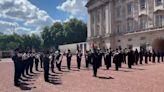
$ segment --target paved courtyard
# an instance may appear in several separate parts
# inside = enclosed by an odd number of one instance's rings
[[[113,67],[106,71],[104,66],[99,69],[98,72],[98,78],[92,77],[92,72],[91,67],[89,70],[84,67],[85,63],[83,58],[82,63],[82,68],[79,72],[76,67],[76,63],[75,58],[73,58],[72,69],[71,71],[68,71],[66,67],[66,63],[65,58],[62,63],[62,68],[63,72],[58,72],[56,69],[56,73],[51,73],[50,77],[51,83],[48,83],[44,82],[43,77],[43,72],[35,72],[35,75],[30,78],[29,81],[25,81],[23,82],[21,87],[17,87],[13,86],[13,79],[14,69],[13,64],[11,61],[11,59],[7,59],[0,61],[0,92],[20,92],[24,91],[29,92],[164,92],[164,63],[158,63],[154,64],[150,63],[147,65],[142,65],[134,66],[133,69],[127,69],[127,65],[123,65],[123,69],[122,67],[119,72],[114,70],[114,64]],[[44,70],[39,69],[42,71]]]

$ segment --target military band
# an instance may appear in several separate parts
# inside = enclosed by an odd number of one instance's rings
[[[103,61],[104,59],[104,64],[107,70],[109,70],[113,63],[115,64],[115,70],[118,71],[120,67],[121,68],[123,63],[128,65],[126,66],[131,69],[133,67],[132,66],[140,64],[148,64],[148,62],[150,62],[155,63],[156,59],[158,63],[163,62],[164,54],[164,52],[156,52],[155,50],[149,51],[148,51],[141,49],[140,51],[136,49],[134,52],[132,48],[127,49],[123,49],[119,48],[115,50],[112,50],[111,48],[104,50],[94,48],[90,50],[85,52],[84,54],[78,49],[76,54],[75,54],[77,62],[77,67],[80,71],[81,67],[81,62],[83,62],[83,54],[85,58],[84,60],[86,69],[87,68],[88,70],[90,66],[92,66],[93,72],[93,76],[96,77],[97,77],[97,73],[99,68],[102,66],[103,66]],[[68,70],[71,70],[71,65],[73,53],[68,49],[69,50],[65,53],[64,51],[63,53],[59,50],[55,50],[53,51],[49,50],[45,50],[41,52],[36,52],[32,50],[22,51],[24,50],[19,49],[15,49],[12,59],[14,63],[15,70],[14,79],[14,84],[15,86],[19,86],[20,85],[19,82],[22,78],[22,77],[26,77],[27,78],[36,71],[40,72],[40,68],[41,70],[43,67],[44,73],[44,80],[47,82],[49,82],[49,68],[53,74],[56,70],[55,69],[62,72],[62,68],[61,68],[64,55],[66,58],[67,66]],[[142,62],[145,61],[145,63]]]

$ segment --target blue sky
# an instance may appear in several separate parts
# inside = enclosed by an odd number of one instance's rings
[[[68,16],[69,18],[69,14],[65,12],[58,10],[56,7],[61,4],[65,1],[67,0],[29,0],[31,3],[35,5],[41,9],[46,11],[52,18],[56,19],[65,20]]]
[[[77,18],[82,20],[86,22],[87,20],[87,10],[85,6],[87,0],[0,0],[0,32],[4,33],[5,34],[11,34],[14,32],[15,32],[19,34],[29,34],[34,33],[39,34],[44,26],[49,26],[53,24],[53,23],[57,21],[64,22],[68,21],[71,18]]]

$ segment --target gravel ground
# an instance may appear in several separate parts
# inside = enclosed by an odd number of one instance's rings
[[[133,69],[127,69],[127,65],[123,65],[123,69],[122,67],[119,72],[114,70],[114,64],[113,67],[106,71],[104,66],[99,69],[98,72],[98,78],[92,77],[92,72],[91,68],[87,70],[84,66],[84,58],[82,61],[82,67],[80,71],[77,70],[76,65],[76,58],[73,58],[72,65],[72,70],[68,71],[66,67],[66,63],[65,58],[62,63],[62,68],[63,72],[58,72],[56,69],[56,73],[51,73],[50,79],[51,83],[44,82],[43,77],[43,72],[36,72],[35,71],[36,75],[31,77],[30,81],[25,81],[24,85],[20,86],[22,87],[17,87],[13,86],[13,71],[14,69],[13,64],[10,59],[6,59],[1,61],[0,64],[0,92],[20,92],[24,91],[29,92],[164,92],[164,63],[158,63],[154,64],[150,63],[147,65],[142,65],[134,66]]]

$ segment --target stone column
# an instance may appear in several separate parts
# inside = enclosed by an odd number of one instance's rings
[[[102,18],[103,20],[102,16],[103,17],[102,13],[103,15],[103,8],[101,6],[100,9],[101,9],[99,13],[100,13],[100,17],[99,20],[100,18],[99,27],[100,27],[99,30],[99,35],[103,35],[103,28],[102,28],[104,20],[103,22]]]
[[[87,34],[88,38],[91,37],[93,36],[91,35],[93,35],[91,31],[93,31],[91,28],[91,12],[90,14],[89,12],[88,17],[87,30]]]
[[[106,26],[105,24],[106,28],[106,34],[110,33],[110,26],[109,21],[110,23],[110,18],[109,11],[110,11],[109,7],[110,9],[109,5],[109,3],[105,8],[105,14],[106,20],[105,18],[106,21],[105,22]]]

